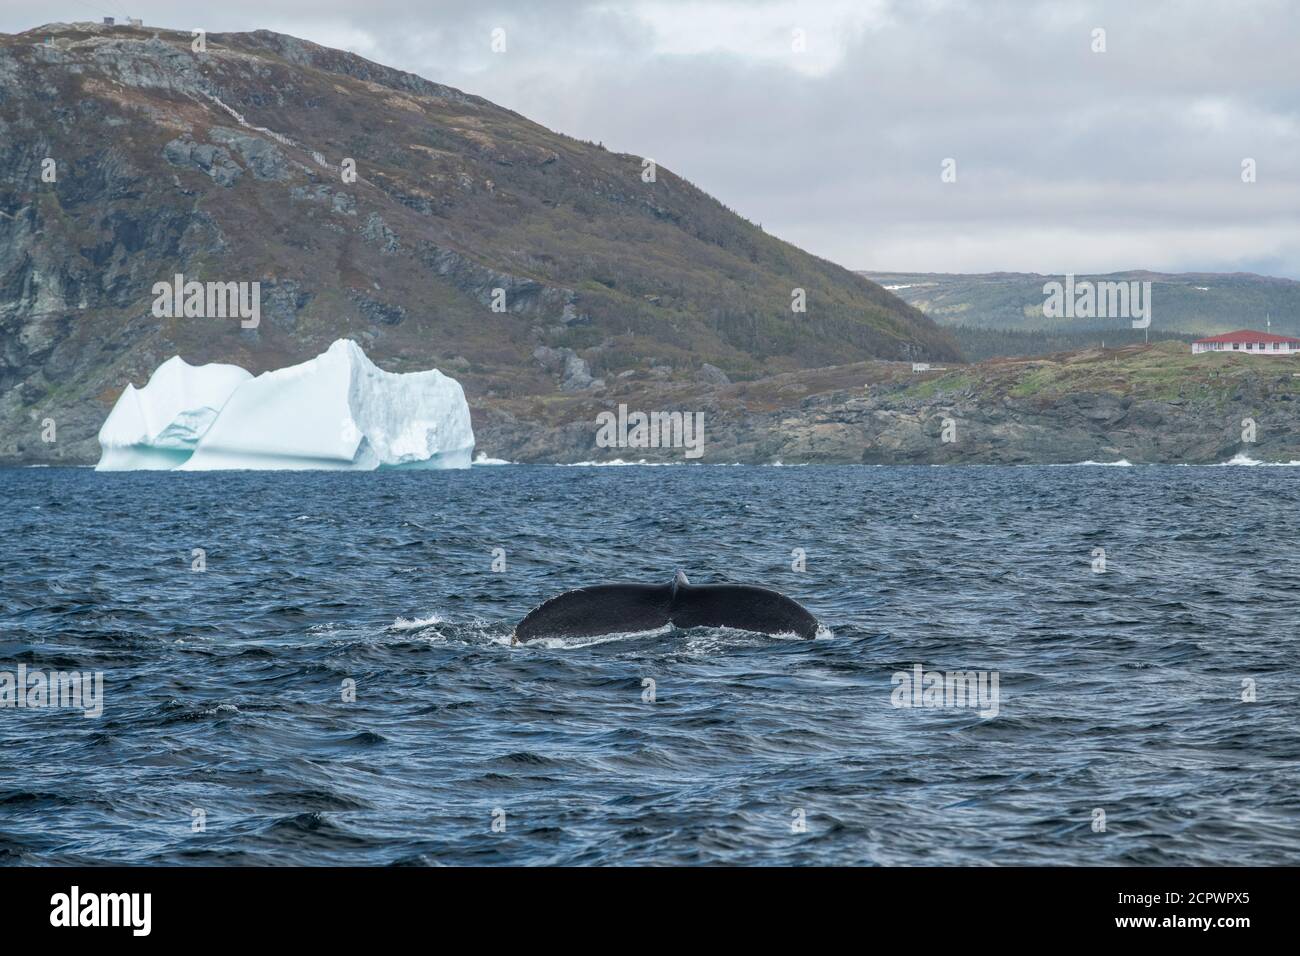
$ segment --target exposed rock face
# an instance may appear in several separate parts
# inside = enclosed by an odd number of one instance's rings
[[[224,361],[258,372],[306,360],[340,337],[355,338],[387,369],[438,368],[454,355],[468,358],[464,387],[473,407],[535,422],[531,406],[559,396],[591,396],[618,373],[657,366],[667,380],[689,381],[706,361],[725,375],[750,377],[867,358],[959,359],[950,338],[916,310],[859,276],[774,239],[661,166],[655,184],[642,182],[640,159],[560,136],[480,98],[343,53],[272,33],[208,34],[206,53],[192,53],[190,34],[147,29],[56,24],[0,39],[0,462],[93,463],[96,431],[127,382],[141,384],[163,359],[176,354],[195,364]],[[153,285],[178,275],[203,283],[261,283],[262,322],[252,329],[224,319],[155,316]],[[806,289],[808,314],[790,314],[792,289]],[[540,346],[563,354],[552,369],[532,358]],[[57,422],[57,441],[43,442],[41,422]]]
[[[168,163],[176,167],[196,169],[208,175],[220,185],[227,188],[233,186],[243,174],[243,169],[231,159],[230,153],[224,148],[210,144],[200,144],[187,137],[175,139],[167,143],[163,150],[163,154]]]
[[[246,134],[227,129],[214,128],[208,133],[213,140],[232,147],[239,153],[245,164],[258,179],[273,181],[280,181],[288,179],[290,175],[289,163],[285,155],[273,141],[264,137]]]
[[[730,380],[726,374],[720,369],[713,365],[705,362],[701,367],[699,373],[699,380],[710,385],[723,385],[730,384]]]
[[[604,381],[594,379],[590,373],[590,368],[587,361],[571,352],[566,355],[561,389],[565,391],[575,391],[601,385]]]
[[[533,353],[533,358],[549,371],[553,372],[559,377],[561,390],[565,392],[574,392],[592,388],[602,388],[605,380],[595,378],[591,375],[590,364],[573,350],[567,348],[557,349],[540,345]]]

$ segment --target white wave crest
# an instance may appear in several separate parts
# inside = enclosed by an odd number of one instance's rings
[[[445,618],[436,613],[427,617],[411,619],[397,618],[389,628],[390,631],[401,632],[406,632],[418,630],[440,624],[445,623]]]
[[[541,647],[546,649],[567,650],[578,649],[633,638],[664,635],[671,632],[674,628],[670,624],[654,629],[630,632],[617,632],[587,637],[563,637],[541,638],[516,645],[520,647]]]
[[[1271,462],[1254,459],[1242,452],[1239,452],[1226,462],[1216,463],[1210,467],[1227,467],[1231,466],[1254,467],[1293,467],[1300,466],[1300,461],[1294,460],[1286,462]]]
[[[689,464],[683,461],[653,462],[643,459],[635,461],[629,461],[615,458],[610,460],[596,461],[586,461],[570,463],[556,463],[560,467],[602,467],[625,466],[673,466]]]

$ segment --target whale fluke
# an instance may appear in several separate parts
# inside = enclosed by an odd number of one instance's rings
[[[548,600],[525,616],[515,629],[513,642],[522,643],[548,637],[593,637],[612,633],[649,631],[671,624],[681,628],[705,626],[734,628],[769,634],[792,633],[809,640],[815,637],[818,625],[814,616],[794,600],[767,588],[736,584],[692,585],[680,570],[669,585],[607,584],[572,590]]]

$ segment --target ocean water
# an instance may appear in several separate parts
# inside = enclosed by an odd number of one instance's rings
[[[0,470],[0,670],[103,672],[103,715],[63,708],[0,708],[0,864],[1300,864],[1300,568],[1300,468],[509,467],[451,472],[344,474],[106,474],[64,469]],[[770,585],[805,603],[833,632],[816,642],[705,629],[512,648],[512,624],[543,599],[574,586],[610,580],[666,582],[679,567],[696,582],[731,580]],[[916,664],[928,671],[981,671],[998,680],[997,708],[895,706]]]

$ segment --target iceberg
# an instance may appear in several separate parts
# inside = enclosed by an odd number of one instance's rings
[[[378,468],[469,468],[474,444],[469,411],[460,383],[436,370],[400,374],[383,371],[373,364],[354,341],[340,339],[315,359],[254,377],[232,365],[243,377],[211,413],[191,406],[171,416],[189,428],[190,442],[184,449],[155,449],[152,438],[142,442],[160,463],[165,450],[169,464],[153,465],[188,471],[235,469],[296,469],[372,470]],[[212,366],[195,368],[173,358],[183,368],[195,373]]]
[[[159,470],[176,468],[187,460],[235,390],[253,375],[238,366],[214,363],[193,367],[178,356],[161,363],[141,390],[128,383],[97,435],[103,452],[95,470]]]

